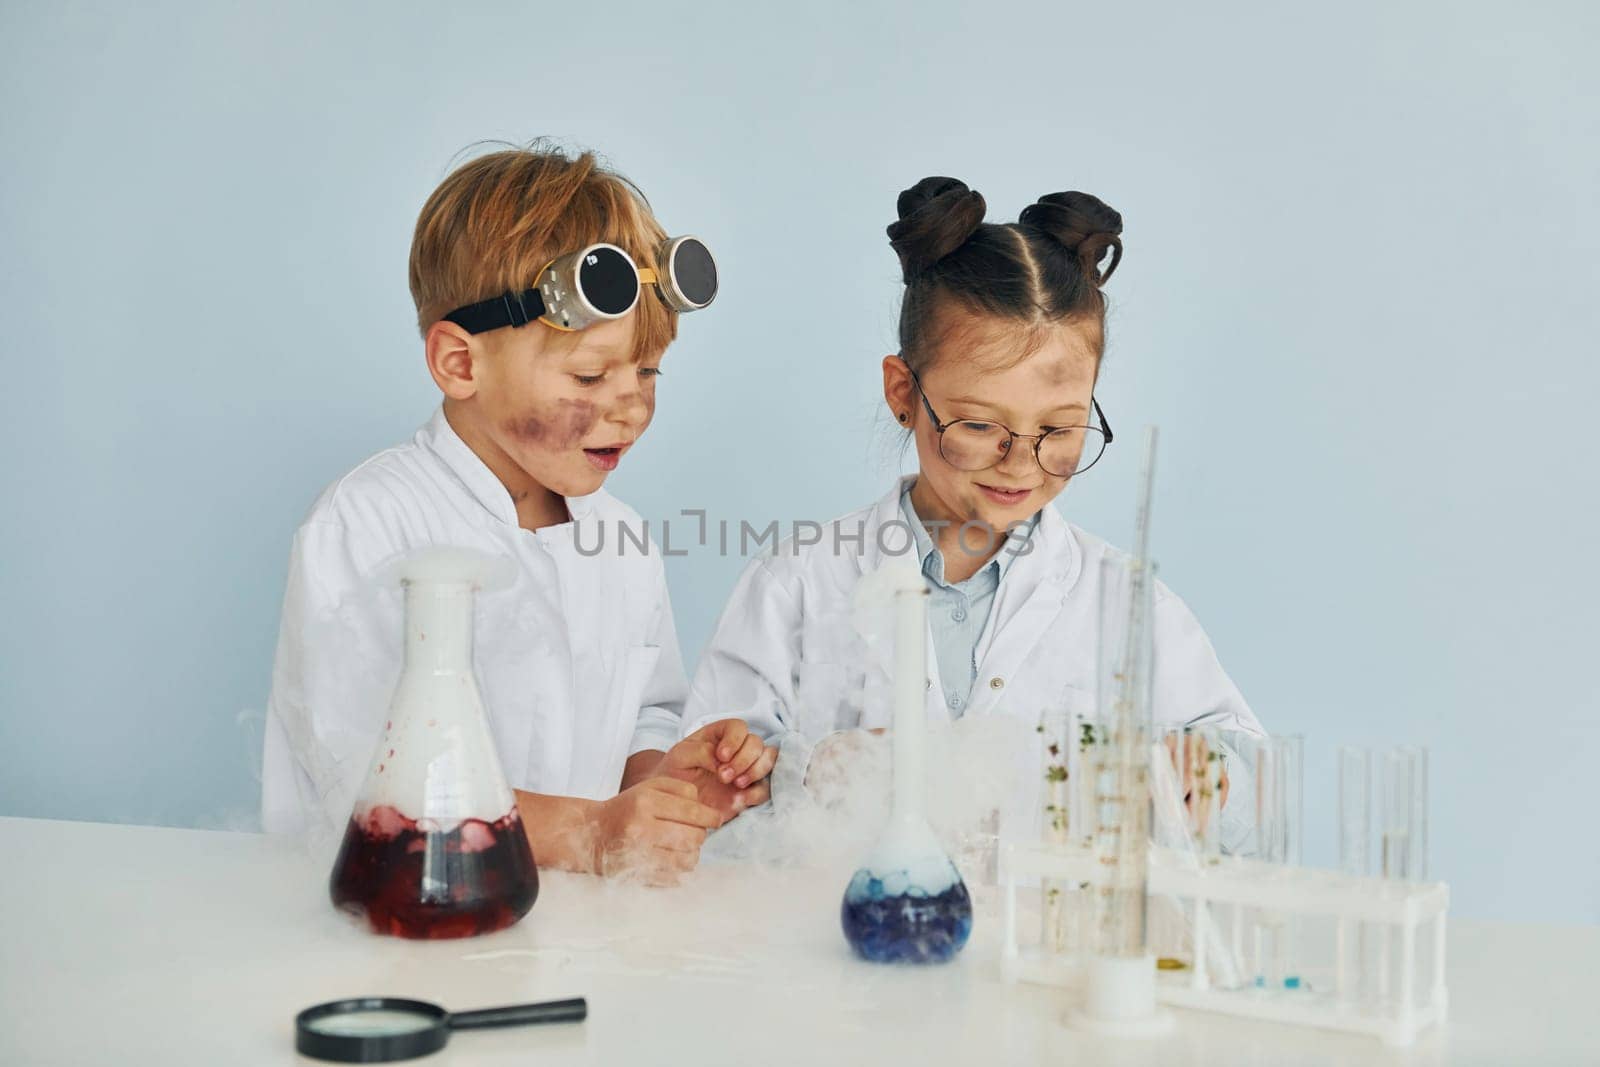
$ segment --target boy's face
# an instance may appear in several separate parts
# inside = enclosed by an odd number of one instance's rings
[[[635,363],[633,350],[636,312],[580,331],[564,333],[538,323],[483,335],[483,350],[472,362],[479,427],[513,465],[538,485],[564,496],[582,496],[596,491],[651,422],[655,407],[655,388],[662,352]]]

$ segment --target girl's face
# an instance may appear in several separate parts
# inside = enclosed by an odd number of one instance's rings
[[[957,469],[941,456],[939,431],[927,412],[929,404],[943,424],[967,420],[998,423],[1019,434],[1038,435],[1056,428],[1091,424],[1091,402],[1098,366],[1098,325],[1068,321],[1033,330],[1005,320],[947,307],[939,313],[936,349],[920,375],[926,406],[905,363],[896,355],[884,360],[885,397],[894,418],[906,415],[916,443],[920,472],[912,498],[920,515],[953,523],[978,522],[1002,535],[1009,525],[1025,520],[1052,501],[1071,479],[1048,474],[1037,463],[1034,440],[1017,440],[1008,452],[996,450],[994,467],[975,471]],[[966,539],[977,547],[976,534]]]

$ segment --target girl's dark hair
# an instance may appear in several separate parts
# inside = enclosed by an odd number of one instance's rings
[[[949,298],[973,312],[1015,320],[1024,327],[1039,327],[1069,319],[1088,318],[1095,322],[1103,351],[1105,303],[1101,289],[1121,261],[1121,215],[1093,195],[1080,192],[1052,192],[1024,210],[1016,223],[984,223],[985,198],[953,177],[927,177],[898,195],[898,220],[886,229],[900,262],[906,287],[899,324],[901,354],[916,372],[926,368],[937,338],[931,336],[939,303]],[[1100,268],[1109,250],[1109,265]]]

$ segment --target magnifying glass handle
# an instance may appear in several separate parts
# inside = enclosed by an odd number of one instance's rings
[[[450,1014],[447,1025],[453,1030],[474,1029],[545,1023],[583,1021],[587,1014],[587,1003],[585,998],[512,1005]]]

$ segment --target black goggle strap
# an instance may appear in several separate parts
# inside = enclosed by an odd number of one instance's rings
[[[521,327],[542,317],[546,310],[542,295],[538,289],[529,289],[519,293],[511,292],[457,309],[444,316],[444,320],[454,323],[473,335],[508,326]]]

